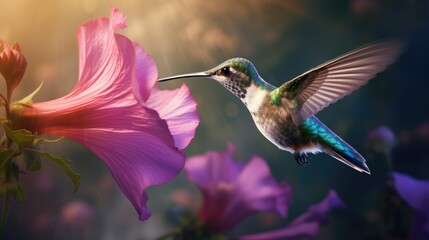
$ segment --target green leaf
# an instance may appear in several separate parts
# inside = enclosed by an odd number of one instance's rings
[[[3,237],[3,233],[4,233],[7,220],[9,214],[9,210],[11,198],[7,192],[3,195],[3,194],[1,195],[3,204],[2,203],[2,208],[0,224],[0,237]],[[0,190],[1,192],[1,188]]]
[[[25,150],[24,148],[22,156],[25,163],[26,167],[25,166],[26,171],[30,171],[31,172],[40,170],[42,167],[42,163],[41,158],[38,154],[31,150],[29,152],[26,148]]]
[[[14,130],[5,125],[4,127],[5,133],[6,135],[20,147],[22,148],[27,147],[33,147],[34,142],[36,137],[36,134],[34,134],[29,131],[24,129]]]
[[[8,195],[12,197],[15,197],[18,201],[22,202],[24,201],[26,196],[26,192],[25,185],[21,182],[11,182],[9,183],[5,183],[1,185],[0,190],[0,196],[4,197],[4,196]]]
[[[16,194],[15,196],[18,201],[23,202],[25,200],[26,196],[26,192],[25,185],[21,182],[17,182],[16,187],[15,194]]]
[[[4,149],[0,150],[0,169],[3,169],[6,165],[11,159],[14,155],[15,154],[15,150],[11,149]]]
[[[43,85],[43,82],[42,82],[37,89],[30,94],[24,98],[18,101],[19,102],[12,103],[15,104],[22,105],[30,107],[31,106],[27,106],[32,103],[32,98],[39,92]]]
[[[11,162],[10,174],[17,180],[19,181],[20,173],[20,168],[14,160],[13,162]]]
[[[2,197],[7,194],[13,193],[15,189],[15,183],[11,183],[3,182],[0,186],[0,196],[2,196]]]
[[[25,150],[33,152],[41,157],[49,160],[56,164],[59,167],[68,175],[74,187],[74,192],[72,193],[76,193],[77,189],[79,188],[80,182],[80,175],[76,173],[72,170],[71,166],[73,162],[70,160],[62,156],[56,156],[50,153],[41,151],[33,150]]]
[[[39,159],[35,159],[30,163],[32,164],[27,165],[27,171],[28,171],[32,172],[41,170],[42,166],[42,162],[40,158]]]
[[[57,139],[48,139],[40,137],[37,136],[34,141],[34,146],[35,146],[46,143],[54,143],[58,142],[64,138],[62,137],[61,137]]]

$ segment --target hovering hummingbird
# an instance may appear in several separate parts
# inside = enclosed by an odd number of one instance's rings
[[[324,108],[342,98],[366,83],[378,73],[382,71],[398,57],[401,49],[401,43],[394,41],[387,41],[368,45],[345,54],[316,67],[296,77],[277,88],[264,80],[258,73],[255,67],[249,60],[242,58],[232,58],[207,71],[178,75],[159,79],[158,83],[183,78],[210,78],[218,82],[240,99],[247,107],[259,131],[270,141],[281,149],[293,153],[296,160],[301,166],[309,164],[307,153],[324,152],[358,171],[370,174],[366,161],[357,151],[333,132],[314,116],[318,112]]]

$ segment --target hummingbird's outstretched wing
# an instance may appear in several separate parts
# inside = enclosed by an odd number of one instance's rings
[[[313,115],[330,104],[342,98],[361,86],[367,83],[367,81],[383,70],[397,58],[402,48],[402,44],[397,41],[386,41],[368,45],[343,55],[308,71],[286,83],[271,92],[272,99],[292,110],[292,115],[294,123],[298,125],[304,120]]]

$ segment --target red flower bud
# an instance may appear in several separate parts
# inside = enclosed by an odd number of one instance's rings
[[[16,43],[10,47],[4,40],[0,40],[0,72],[6,80],[7,90],[7,100],[10,101],[11,95],[13,91],[20,82],[25,72],[27,66],[27,62],[25,58],[19,45]]]

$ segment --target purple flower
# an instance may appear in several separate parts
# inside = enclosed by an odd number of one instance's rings
[[[386,155],[390,155],[390,153],[395,144],[395,136],[392,130],[389,128],[385,126],[380,126],[380,127],[373,129],[368,135],[368,142],[371,149],[377,153],[381,153]]]
[[[409,176],[396,172],[392,174],[394,179],[394,183],[397,191],[403,200],[414,209],[414,222],[408,239],[412,240],[429,239],[429,181],[418,180],[414,179]]]
[[[185,170],[187,177],[199,187],[203,195],[203,202],[198,214],[198,219],[207,227],[213,230],[220,231],[225,231],[230,229],[235,226],[238,222],[247,216],[258,211],[272,211],[277,213],[282,216],[286,215],[287,210],[291,197],[291,191],[289,186],[285,183],[277,183],[271,175],[269,167],[264,160],[259,157],[255,156],[246,164],[233,160],[231,156],[234,150],[234,146],[230,144],[226,152],[211,152],[188,159],[185,165]]]
[[[326,216],[329,211],[335,208],[344,208],[345,205],[334,190],[330,190],[327,196],[319,203],[309,207],[309,209],[303,214],[299,216],[287,226],[279,230],[263,233],[251,235],[244,236],[240,237],[240,240],[279,240],[283,239],[294,240],[306,239],[309,237],[315,237],[319,230],[320,225],[327,222]]]

